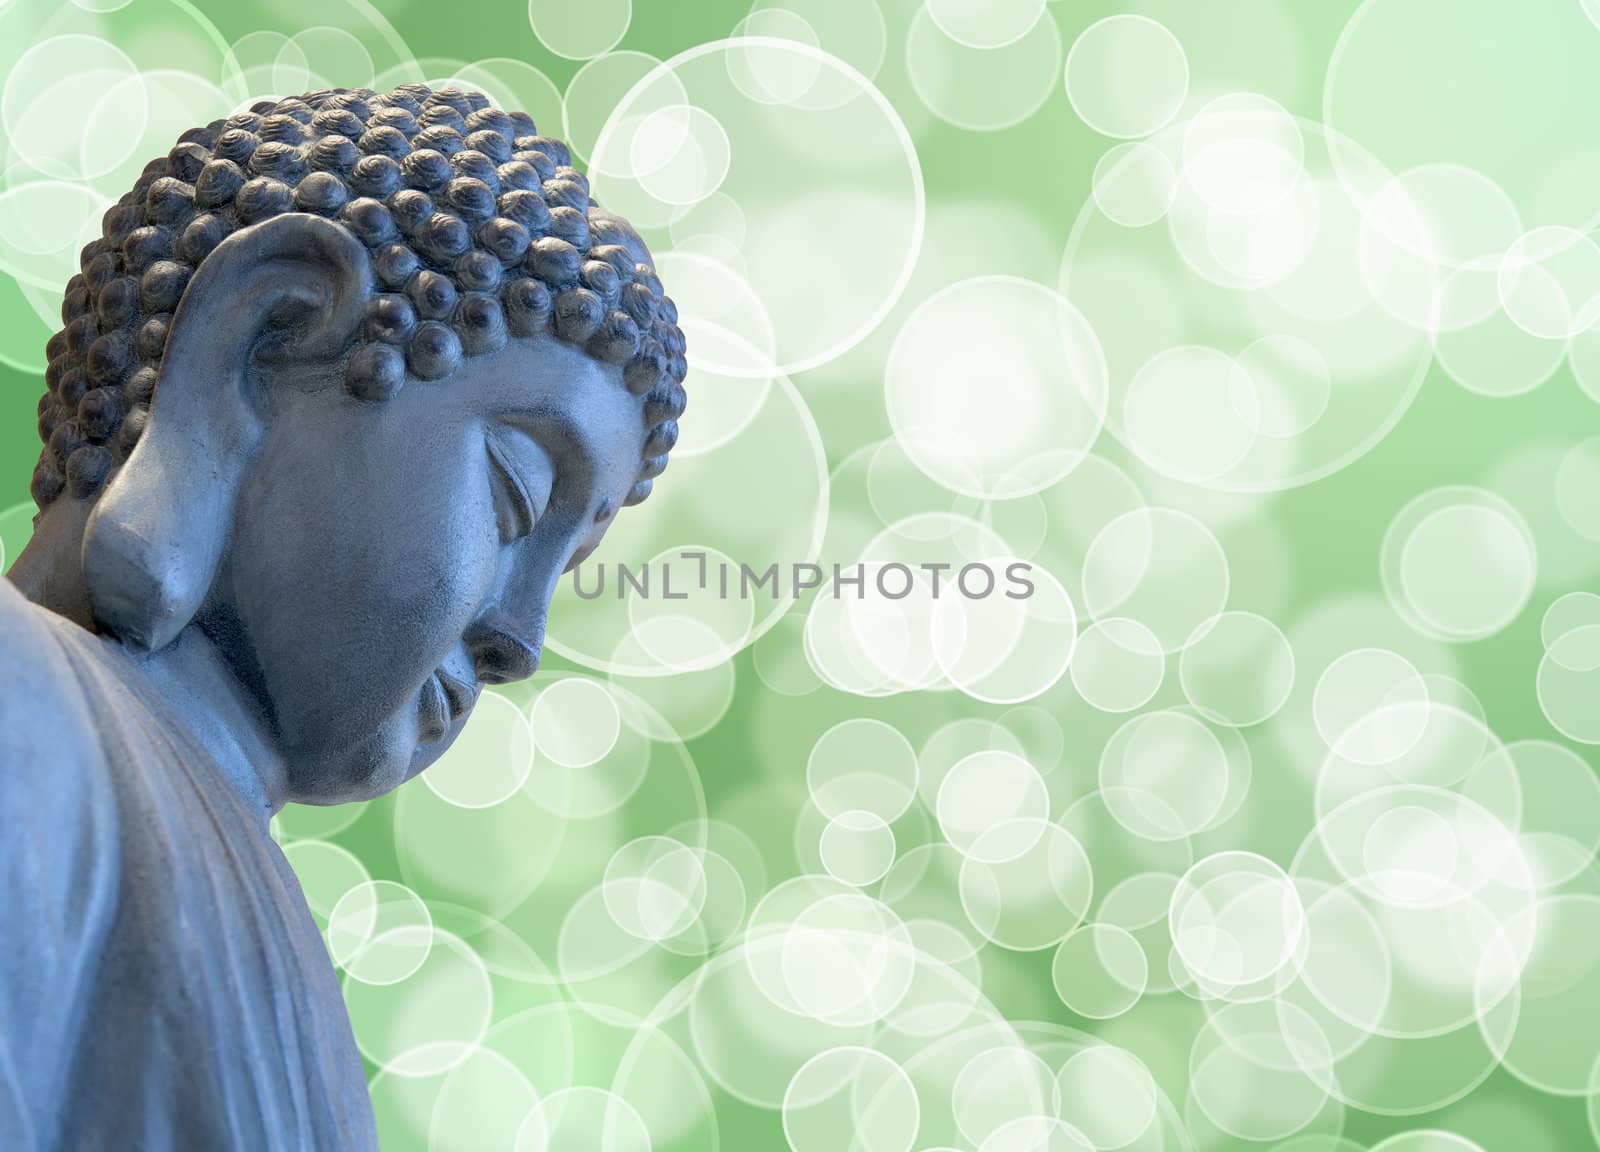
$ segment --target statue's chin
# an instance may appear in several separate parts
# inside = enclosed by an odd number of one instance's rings
[[[391,718],[375,732],[355,741],[336,742],[297,751],[289,757],[289,801],[315,805],[328,805],[369,800],[384,795],[416,775],[439,755],[441,746],[419,742],[415,716],[405,715]]]

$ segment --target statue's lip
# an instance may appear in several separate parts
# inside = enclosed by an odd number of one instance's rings
[[[428,676],[422,688],[420,698],[420,725],[419,736],[426,743],[435,743],[443,739],[449,729],[451,721],[447,697],[438,673]]]
[[[436,671],[435,676],[442,690],[450,723],[468,714],[476,702],[476,691],[474,687],[451,675],[442,668]]]

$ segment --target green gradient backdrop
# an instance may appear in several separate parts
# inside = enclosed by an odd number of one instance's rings
[[[334,900],[365,877],[409,885],[450,929],[488,959],[493,1023],[514,1022],[498,1058],[468,1057],[453,1077],[382,1077],[376,1095],[386,1147],[508,1147],[532,1098],[569,1083],[612,1086],[627,1023],[612,1033],[563,1001],[643,1013],[703,960],[692,947],[650,954],[593,981],[564,970],[556,928],[633,837],[674,833],[742,873],[745,911],[790,878],[818,871],[817,843],[825,821],[807,795],[807,763],[819,738],[843,720],[873,718],[895,727],[920,752],[922,775],[950,769],[926,742],[952,722],[972,718],[995,726],[975,746],[1011,749],[1033,764],[1051,817],[1093,794],[1110,734],[1130,718],[1091,707],[1072,677],[1042,675],[1038,693],[1019,709],[950,689],[876,696],[839,691],[807,668],[799,630],[810,603],[796,607],[784,624],[722,663],[659,677],[611,676],[680,733],[646,723],[647,784],[600,811],[601,820],[573,821],[530,806],[522,816],[510,800],[456,819],[420,781],[356,812],[286,811],[279,832],[325,920]],[[1248,783],[1231,811],[1184,829],[1189,861],[1235,849],[1290,867],[1316,820],[1311,782],[1328,750],[1305,721],[1320,675],[1345,650],[1393,648],[1418,674],[1454,678],[1502,743],[1550,741],[1580,756],[1591,784],[1583,707],[1541,701],[1537,678],[1551,637],[1541,639],[1541,617],[1561,595],[1591,588],[1600,569],[1599,485],[1583,484],[1596,403],[1554,347],[1558,363],[1546,380],[1528,366],[1551,350],[1505,327],[1490,331],[1464,355],[1488,368],[1465,388],[1434,360],[1409,406],[1397,390],[1358,403],[1405,408],[1379,444],[1314,483],[1269,482],[1260,497],[1213,492],[1159,475],[1127,442],[1102,431],[1094,452],[1134,484],[1149,507],[1169,506],[1198,517],[1224,547],[1230,574],[1227,608],[1271,619],[1295,654],[1294,686],[1282,715],[1263,724],[1210,724],[1246,742]],[[1476,166],[1514,202],[1520,230],[1569,225],[1580,236],[1600,217],[1600,33],[1577,0],[1482,6],[1420,1],[1049,3],[1033,33],[1059,39],[1062,56],[1096,20],[1139,12],[1167,25],[1186,52],[1189,67],[1187,118],[1212,94],[1254,92],[1270,98],[1304,124],[1327,119],[1397,173],[1422,163]],[[922,267],[893,311],[858,349],[791,377],[820,437],[829,470],[896,434],[885,403],[885,363],[895,334],[921,301],[954,280],[995,271],[1057,287],[1064,252],[1080,214],[1091,211],[1095,165],[1115,143],[1083,123],[1066,92],[1059,68],[1044,102],[1019,122],[998,131],[967,131],[942,121],[923,104],[905,68],[915,0],[877,0],[887,41],[881,70],[872,79],[907,124],[926,187],[928,230]],[[1271,1097],[1292,1089],[1246,1065],[1222,1088],[1190,1085],[1190,1047],[1227,992],[1153,991],[1114,1019],[1097,1022],[1073,1012],[1051,979],[1056,934],[1028,951],[974,939],[983,995],[1005,1021],[1041,1021],[1101,1037],[1136,1054],[1175,1109],[1164,1137],[1153,1127],[1129,1137],[1131,1148],[1284,1148],[1294,1152],[1358,1152],[1400,1133],[1439,1128],[1470,1140],[1484,1152],[1561,1152],[1596,1145],[1586,1091],[1544,1092],[1497,1066],[1455,1101],[1407,1116],[1340,1105],[1336,1090],[1300,1129],[1268,1134]],[[205,20],[224,43],[336,22],[380,60],[386,42],[372,16],[388,22],[432,80],[485,57],[529,62],[563,92],[582,61],[564,59],[543,46],[522,3],[136,1],[107,15],[100,35],[123,46],[154,36],[174,54],[168,66],[185,66],[179,47]],[[1458,643],[1420,636],[1379,579],[1381,544],[1396,515],[1413,498],[1442,486],[1472,486],[1498,493],[1529,523],[1538,570],[1504,626]],[[869,500],[859,459],[835,476],[830,494],[804,476],[767,474],[758,465],[799,442],[805,456],[803,420],[779,420],[736,484],[624,514],[651,520],[657,542],[700,543],[720,520],[758,517],[764,500],[804,517],[821,506],[844,539],[831,538],[823,559],[852,562],[871,531],[901,512],[953,511],[988,519],[1002,535],[1033,522],[1032,493],[988,504],[942,490],[901,461]],[[0,541],[9,562],[28,536],[27,486],[38,449],[35,407],[51,327],[0,277]],[[786,1146],[781,1111],[737,1099],[704,1073],[644,1067],[618,1094],[674,1096],[697,1076],[711,1085],[710,1110],[656,1148],[780,1149]],[[663,59],[730,35],[750,10],[745,3],[637,0],[618,49]],[[1569,983],[1549,992],[1568,1045],[1600,1054],[1600,940],[1582,929],[1540,941],[1567,957]],[[1109,348],[1107,313],[1133,334],[1160,329],[1162,302],[1132,293],[1126,299],[1065,285]],[[0,53],[7,64],[58,32],[53,4],[0,0]],[[518,1012],[543,1011],[582,1035],[577,1065],[557,1074],[529,1052]],[[872,1115],[830,1128],[821,1143],[801,1137],[798,1152],[927,1148]],[[1524,795],[1575,813],[1600,812],[1591,790],[1518,761],[1515,776]],[[484,719],[470,754],[498,768],[527,739],[526,709]],[[1487,574],[1532,558],[1501,555],[1482,541],[1453,560],[1467,598],[1495,596]],[[1538,900],[1565,899],[1578,909],[1600,895],[1592,842],[1566,828],[1587,862],[1559,884],[1539,887]],[[372,1056],[386,1016],[412,1011],[402,999],[378,1002],[359,980],[351,987],[358,1035]],[[916,804],[893,825],[900,857],[940,839],[939,813]],[[991,409],[994,381],[972,379],[957,417],[989,436],[1007,421]],[[1235,321],[1234,298],[1218,291],[1198,308],[1187,342],[1205,343]],[[1555,274],[1570,298],[1600,302],[1600,249]],[[641,1148],[569,1114],[553,1148]],[[686,441],[699,415],[736,405],[728,386],[698,394],[693,330]],[[1411,1054],[1384,1071],[1400,1097],[1443,1055]],[[17,200],[0,200],[6,273],[16,273],[16,236],[27,229]],[[986,1105],[1004,1116],[1032,1113],[1026,1089],[1003,1077]],[[1162,227],[1098,233],[1101,252],[1142,252]],[[1055,1144],[1010,1137],[959,1145],[984,1152],[1081,1147],[1060,1135]],[[552,785],[536,713],[531,736],[540,745],[518,803]],[[1185,705],[1176,653],[1148,712]],[[1260,1105],[1229,1103],[1244,1130],[1225,1135],[1204,1120],[1231,1091]],[[547,655],[538,688],[586,670],[582,661]],[[797,561],[800,542],[762,537],[750,555]],[[1474,1146],[1417,1138],[1384,1145],[1385,1152],[1445,1152]],[[1485,245],[1500,234],[1467,211],[1449,226]],[[1128,769],[1183,777],[1192,748],[1166,749],[1173,762]],[[1077,570],[1055,572],[1074,595],[1082,628],[1092,617]],[[8,138],[6,188],[25,185],[32,175]],[[1522,1025],[1531,1044],[1557,1036],[1552,1020],[1529,1014]],[[1089,868],[1139,846],[1085,843]],[[773,310],[780,343],[805,312],[790,302]],[[1216,683],[1244,682],[1261,671],[1248,662],[1213,673]],[[958,926],[964,910],[952,889],[931,897]],[[1115,85],[1134,101],[1150,78],[1133,69]],[[837,281],[806,286],[819,295],[846,290],[854,270],[840,266]],[[470,788],[479,763],[456,758],[450,779]],[[551,635],[567,655],[583,650],[563,634],[559,604]],[[693,477],[678,463],[660,483],[663,494]],[[609,544],[601,555],[633,564],[651,558]],[[1119,400],[1130,374],[1112,357],[1112,393]],[[1349,606],[1359,626],[1320,625]],[[1573,364],[1596,330],[1571,335]],[[516,687],[503,696],[530,706],[534,690]],[[677,235],[650,234],[658,257]],[[1167,971],[1166,951],[1150,953],[1150,970]],[[813,14],[830,5],[795,1],[792,9]],[[770,202],[749,208],[751,219],[777,211]],[[1040,544],[1006,539],[1018,556]]]

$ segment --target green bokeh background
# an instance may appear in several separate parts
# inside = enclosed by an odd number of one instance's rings
[[[1435,363],[1403,417],[1375,448],[1332,475],[1251,504],[1244,516],[1219,515],[1215,529],[1233,564],[1229,608],[1260,611],[1285,628],[1324,602],[1350,596],[1381,597],[1379,546],[1396,512],[1416,495],[1443,485],[1493,485],[1495,470],[1522,447],[1576,445],[1595,427],[1596,407],[1565,365],[1538,387],[1514,397],[1486,397],[1461,388]],[[806,757],[819,736],[842,720],[869,715],[894,725],[918,748],[938,728],[964,715],[1020,724],[1017,712],[950,693],[911,693],[871,700],[822,686],[803,696],[781,695],[762,681],[747,649],[734,657],[732,700],[714,726],[684,743],[704,790],[707,814],[743,829],[763,852],[769,888],[802,870],[791,841],[805,798]],[[1557,150],[1584,162],[1592,148],[1595,104],[1581,102],[1589,83],[1574,80],[1557,122],[1496,121],[1493,107],[1452,107],[1440,91],[1489,90],[1531,73],[1600,75],[1600,37],[1555,36],[1539,14],[1563,0],[1542,0],[1520,21],[1508,4],[1502,36],[1487,18],[1461,27],[1425,23],[1416,38],[1391,41],[1374,88],[1399,108],[1422,107],[1419,120],[1458,128],[1435,139],[1436,151],[1364,141],[1392,165],[1486,157],[1511,169]],[[941,123],[920,106],[905,76],[903,51],[913,0],[881,0],[889,47],[877,83],[911,125],[930,207],[974,201],[1028,218],[1053,246],[1037,260],[1049,286],[1109,141],[1078,119],[1060,81],[1038,111],[1002,132],[972,132]],[[1141,12],[1171,27],[1189,54],[1192,90],[1260,92],[1301,118],[1323,119],[1325,76],[1341,34],[1360,6],[1351,0],[1106,3],[1101,0],[1064,0],[1045,9],[1066,50],[1092,23],[1112,13]],[[1205,1018],[1203,1005],[1177,993],[1148,997],[1126,1018],[1101,1026],[1067,1010],[1051,987],[1051,950],[1023,953],[990,947],[983,952],[983,992],[1012,1021],[1043,1020],[1106,1035],[1141,1055],[1180,1108],[1187,1044]],[[1396,1118],[1347,1109],[1341,1133],[1361,1149],[1409,1129],[1437,1128],[1462,1134],[1489,1152],[1556,1152],[1594,1146],[1583,1099],[1541,1093],[1498,1069],[1464,1098],[1436,1112]],[[5,277],[0,282],[0,533],[8,562],[26,539],[28,482],[39,448],[34,423],[48,329]],[[1533,679],[1543,655],[1539,617],[1554,598],[1584,585],[1540,586],[1512,625],[1485,639],[1451,646],[1455,674],[1482,702],[1487,721],[1501,741],[1561,739],[1541,709]],[[374,7],[420,58],[512,57],[535,65],[561,90],[581,65],[544,48],[519,3],[445,4],[383,0]],[[1242,847],[1287,866],[1313,821],[1305,796],[1273,779],[1294,772],[1265,741],[1254,746],[1255,798],[1247,815],[1196,835],[1194,855]],[[799,372],[793,380],[817,425],[830,468],[891,434],[881,376],[852,363],[850,371]],[[619,48],[663,58],[728,35],[750,9],[736,0],[637,0]],[[1064,680],[1031,703],[1058,723],[1066,744],[1051,777],[1053,812],[1091,786],[1101,747],[1119,719],[1094,712]],[[329,19],[315,3],[201,0],[194,6],[227,43],[263,29],[289,34]],[[393,796],[373,803],[329,839],[353,852],[375,878],[399,879]],[[778,1115],[717,1095],[716,1123],[722,1149],[782,1149],[785,1141]],[[142,20],[163,28],[178,9],[159,0],[137,0],[106,19],[109,39],[138,34]],[[1142,479],[1136,461],[1105,436],[1098,448]],[[496,1020],[515,1010],[519,993],[496,986]],[[544,672],[578,671],[576,665],[551,654]],[[670,677],[656,704],[672,718]],[[719,492],[695,494],[713,513]],[[1171,669],[1161,702],[1176,701]],[[972,403],[983,403],[983,383],[973,381]],[[1411,0],[1377,0],[1403,10]],[[886,347],[887,327],[870,338]]]

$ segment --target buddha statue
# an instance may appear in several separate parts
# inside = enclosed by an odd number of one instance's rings
[[[377,1145],[364,1071],[328,951],[268,822],[286,802],[326,805],[381,796],[427,768],[461,731],[482,688],[533,674],[556,581],[594,549],[621,508],[643,500],[666,465],[684,406],[685,340],[645,245],[626,221],[599,208],[564,145],[477,93],[408,83],[391,92],[334,89],[266,103],[186,133],[109,211],[67,287],[38,412],[44,449],[32,478],[36,531],[0,589],[0,1149],[370,1149]]]

